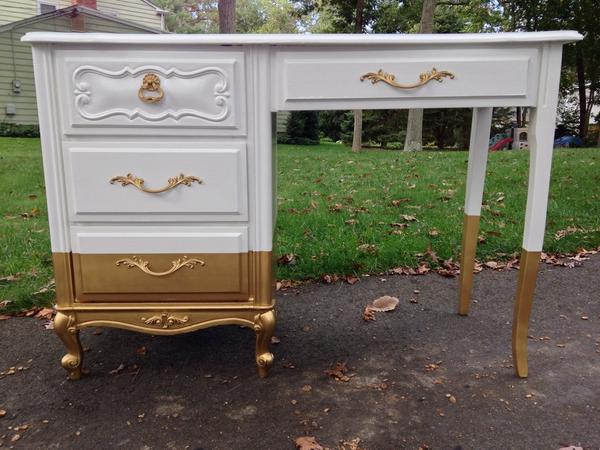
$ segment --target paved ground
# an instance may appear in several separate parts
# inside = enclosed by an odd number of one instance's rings
[[[538,285],[530,343],[530,379],[521,381],[513,375],[510,352],[511,315],[517,272],[484,272],[476,276],[474,312],[467,319],[454,314],[457,280],[438,276],[367,278],[357,284],[311,285],[279,294],[279,344],[273,346],[277,360],[269,379],[258,379],[253,362],[253,333],[238,327],[222,327],[174,337],[156,337],[109,329],[82,332],[89,375],[77,382],[67,382],[58,362],[63,350],[58,340],[38,319],[12,319],[0,322],[0,372],[20,364],[30,369],[0,379],[0,408],[8,412],[0,421],[0,446],[17,448],[138,449],[294,449],[293,438],[304,435],[314,436],[325,447],[337,449],[341,442],[361,438],[361,447],[370,450],[417,449],[465,449],[556,450],[568,444],[600,449],[600,258],[596,257],[576,269],[543,266]],[[363,322],[360,311],[367,302],[383,294],[398,296],[402,300],[395,312],[379,313],[375,322]],[[324,371],[337,362],[347,362],[351,381],[341,382],[327,376]],[[127,367],[119,374],[109,374],[123,363]],[[28,428],[15,433],[14,427],[27,424]],[[14,433],[23,436],[12,445]],[[410,296],[418,297],[418,303],[409,303]]]

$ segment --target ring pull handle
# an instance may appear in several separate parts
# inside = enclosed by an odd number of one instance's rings
[[[142,84],[138,91],[138,96],[141,101],[147,103],[155,104],[161,102],[164,96],[164,92],[160,86],[160,79],[158,75],[154,73],[148,73],[143,76]],[[146,95],[151,92],[153,95]]]
[[[191,186],[193,182],[197,182],[198,184],[202,184],[202,180],[195,176],[187,176],[182,173],[175,177],[169,178],[166,186],[158,189],[149,189],[144,186],[145,180],[137,177],[129,172],[126,176],[117,176],[109,180],[110,184],[120,183],[124,187],[128,185],[132,185],[141,191],[148,193],[161,193],[173,189],[178,186],[181,185]]]
[[[448,71],[438,71],[435,67],[430,71],[424,72],[419,75],[419,82],[405,84],[396,82],[396,76],[393,74],[385,72],[381,69],[377,72],[370,72],[365,74],[360,77],[360,81],[364,81],[366,79],[370,80],[373,85],[381,81],[393,87],[401,89],[413,89],[424,85],[433,80],[437,81],[441,83],[445,77],[452,79],[454,79],[455,75]]]

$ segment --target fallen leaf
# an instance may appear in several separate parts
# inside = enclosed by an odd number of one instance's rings
[[[363,320],[368,321],[375,321],[375,311],[372,310],[372,305],[368,304],[369,305],[366,305],[364,310],[363,313]]]
[[[452,395],[450,394],[446,394],[446,397],[450,403],[454,404],[457,403],[457,399]]]
[[[324,448],[316,441],[315,437],[311,436],[303,436],[295,439],[295,445],[298,450],[324,450]]]
[[[363,450],[365,449],[359,446],[359,445],[361,441],[358,437],[349,441],[342,441],[341,440],[340,445],[338,450]]]
[[[331,368],[325,371],[326,375],[330,376],[336,379],[337,381],[348,382],[350,381],[350,377],[346,375],[347,369],[346,362],[338,362]]]
[[[7,275],[9,276],[0,277],[0,283],[4,283],[17,281],[21,278],[17,275]]]
[[[1,418],[5,417],[7,413],[6,410],[2,409],[0,409],[0,418]]]
[[[348,283],[348,284],[352,285],[356,284],[359,280],[359,278],[352,276],[348,276],[347,275],[346,280]]]
[[[357,250],[358,250],[364,253],[374,254],[378,252],[378,247],[374,244],[365,244],[358,245]]]
[[[44,308],[37,312],[38,313],[34,316],[41,319],[52,319],[52,318],[54,314],[54,309],[52,308]]]
[[[272,336],[271,339],[271,344],[279,344],[281,342],[280,338],[279,338],[276,336]]]
[[[110,371],[109,374],[114,375],[120,374],[125,369],[125,365],[124,364],[120,364],[117,368]]]
[[[302,388],[301,388],[303,392],[311,392],[312,390],[312,386],[310,385],[303,385]]]
[[[411,200],[408,198],[401,198],[399,199],[395,199],[391,201],[391,205],[395,207],[397,207],[401,205],[401,203],[408,202]]]
[[[144,346],[142,346],[136,349],[136,353],[137,353],[142,356],[145,356],[147,352],[147,348]]]
[[[395,309],[399,302],[398,298],[386,295],[378,298],[372,301],[371,306],[371,310],[378,312],[384,312],[391,311]]]
[[[21,435],[20,434],[16,434],[12,436],[11,441],[13,443],[18,441],[21,437]]]
[[[408,215],[404,214],[400,216],[406,221],[417,221],[416,216],[412,215]]]
[[[279,257],[277,261],[279,265],[294,265],[296,262],[296,255],[292,253],[288,254],[285,254],[280,257]]]
[[[11,318],[11,316],[7,315],[0,315],[0,321],[7,320]]]
[[[432,229],[428,232],[429,236],[436,237],[439,235],[439,231],[436,229]]]

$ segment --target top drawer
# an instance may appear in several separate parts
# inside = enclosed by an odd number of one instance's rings
[[[151,135],[155,134],[230,135],[245,135],[244,53],[227,48],[218,48],[212,51],[153,50],[132,48],[126,51],[110,47],[83,50],[79,47],[75,49],[57,49],[56,60],[58,87],[58,97],[65,134],[106,134]]]
[[[274,108],[286,110],[319,109],[374,109],[424,107],[457,107],[534,105],[537,96],[536,83],[539,66],[539,49],[519,47],[508,49],[481,46],[449,47],[406,46],[386,47],[379,46],[364,50],[349,47],[323,48],[310,51],[289,47],[278,50],[274,67],[274,78],[277,82]]]

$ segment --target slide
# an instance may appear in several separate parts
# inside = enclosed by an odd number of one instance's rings
[[[508,146],[508,144],[512,143],[513,139],[508,137],[505,138],[500,140],[490,147],[489,151],[498,151],[503,149]]]

